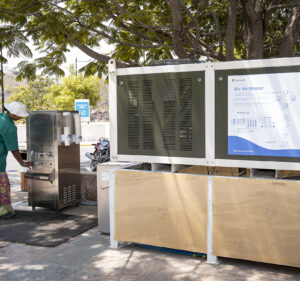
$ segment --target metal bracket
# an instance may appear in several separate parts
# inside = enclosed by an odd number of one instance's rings
[[[115,72],[116,68],[116,61],[114,59],[110,59],[108,62],[108,71],[111,75],[112,74]]]

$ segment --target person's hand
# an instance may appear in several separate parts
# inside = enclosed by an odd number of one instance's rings
[[[21,166],[26,167],[31,169],[33,166],[33,162],[23,162],[23,165]]]

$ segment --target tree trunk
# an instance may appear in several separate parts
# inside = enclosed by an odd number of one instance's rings
[[[228,61],[234,60],[234,49],[235,43],[236,23],[236,14],[237,4],[237,0],[230,0],[229,3],[230,1],[228,8],[227,27],[226,34],[226,55],[225,60]]]
[[[179,0],[168,0],[167,3],[171,11],[172,15],[172,41],[174,51],[179,58],[187,58],[189,57],[184,48],[182,34],[183,36],[183,23],[182,19],[181,6]]]
[[[244,43],[246,51],[246,55],[247,59],[259,59],[263,58],[264,37],[263,34],[263,9],[259,1],[260,0],[240,0],[243,12],[244,20],[243,33]]]
[[[292,56],[294,51],[295,45],[298,39],[299,39],[300,27],[300,8],[298,7],[294,7],[292,11],[292,15],[286,28],[284,37],[283,38],[280,47],[279,53],[279,57],[288,57]]]

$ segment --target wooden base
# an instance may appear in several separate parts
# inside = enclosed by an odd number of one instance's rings
[[[154,172],[122,170],[117,170],[115,177],[115,234],[114,239],[118,241],[134,242],[156,246],[165,247],[189,251],[202,252],[206,252],[207,242],[207,176],[201,176]]]
[[[208,238],[212,239],[212,256],[218,256],[300,267],[300,181],[232,177],[210,176],[191,174],[125,170],[117,170],[115,180],[115,234],[114,239],[117,241],[134,242],[156,246],[207,253]],[[212,211],[212,232],[207,233],[208,209]],[[212,208],[208,208],[208,182],[212,188]]]
[[[217,178],[213,178],[213,254],[219,256],[285,265],[300,267],[300,206],[299,202],[300,194],[300,182],[296,181],[287,181],[262,179]]]

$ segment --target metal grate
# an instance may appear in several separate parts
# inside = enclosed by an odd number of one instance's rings
[[[68,203],[70,203],[76,201],[77,189],[76,185],[71,185],[73,186],[65,186],[63,189],[63,200],[65,204]]]
[[[128,148],[131,149],[139,149],[139,136],[140,132],[139,127],[139,86],[138,81],[128,81]]]
[[[143,109],[142,114],[143,136],[143,149],[151,150],[155,149],[154,128],[155,119],[154,110],[153,98],[152,87],[152,80],[143,80],[142,88],[143,90]]]
[[[124,160],[127,155],[156,156],[200,158],[205,157],[205,113],[204,115],[205,103],[204,95],[205,89],[205,75],[204,71],[195,71],[191,72],[181,72],[143,73],[135,75],[125,75],[118,79],[117,88],[117,106],[118,154],[124,155]]]
[[[180,122],[179,127],[180,133],[179,138],[180,150],[183,151],[191,151],[193,150],[192,141],[192,79],[190,78],[184,78],[180,79],[180,87],[179,85],[180,91],[179,93],[180,97]]]
[[[176,85],[176,80],[174,79],[165,79],[163,85],[163,130],[162,134],[163,134],[164,145],[165,149],[170,150],[175,150],[176,148],[176,93],[175,89]]]

